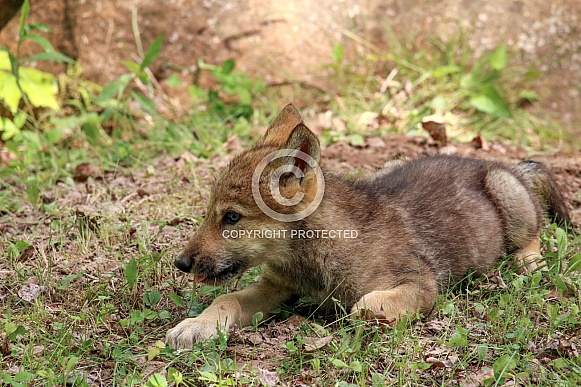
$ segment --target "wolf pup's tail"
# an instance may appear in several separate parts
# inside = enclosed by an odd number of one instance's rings
[[[517,172],[525,180],[536,195],[552,220],[556,221],[560,225],[571,225],[571,220],[566,205],[557,185],[550,171],[544,164],[530,160],[525,160],[515,166]]]

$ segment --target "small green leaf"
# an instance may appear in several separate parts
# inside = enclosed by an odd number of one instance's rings
[[[14,243],[14,247],[19,251],[17,252],[22,252],[27,248],[30,246],[32,246],[32,244],[28,242],[23,240],[20,240]]]
[[[523,78],[524,78],[524,81],[529,82],[536,79],[540,78],[543,74],[535,68],[532,68],[532,67],[528,69]]]
[[[241,104],[249,104],[253,101],[252,100],[251,94],[248,89],[244,88],[236,88],[236,93],[238,96]]]
[[[524,89],[520,91],[518,96],[520,100],[528,101],[529,102],[534,102],[538,100],[539,98],[539,94],[531,90]]]
[[[193,85],[188,88],[188,91],[190,95],[194,100],[198,100],[204,98],[207,94],[207,92],[203,89],[194,85]]]
[[[101,106],[105,105],[107,101],[118,98],[122,95],[124,90],[127,86],[132,78],[132,74],[123,74],[118,80],[109,84],[104,87],[98,97],[96,98],[95,103]]]
[[[35,206],[36,206],[40,192],[39,184],[37,178],[34,176],[29,176],[26,181],[26,189],[28,197],[31,203]]]
[[[48,73],[29,67],[20,67],[19,72],[19,82],[22,90],[26,95],[33,106],[38,107],[45,107],[56,111],[60,110],[57,99],[58,88],[55,76],[52,74]]]
[[[264,312],[259,311],[253,315],[252,321],[252,325],[255,327],[262,321],[264,316],[263,313]]]
[[[218,382],[218,378],[217,375],[212,372],[206,371],[199,371],[200,377],[199,376],[200,381]]]
[[[148,347],[147,357],[148,361],[151,361],[161,353],[161,348],[157,347],[158,346],[154,346],[149,348]]]
[[[9,109],[12,114],[16,114],[22,95],[21,91],[13,74],[6,71],[11,71],[10,60],[6,53],[0,50],[0,101]],[[6,62],[3,61],[5,55]],[[5,65],[5,64],[7,64],[7,69]]]
[[[557,369],[562,370],[567,370],[570,366],[567,360],[563,358],[557,358],[552,361],[553,366]]]
[[[511,354],[505,354],[499,358],[494,362],[493,367],[494,373],[497,379],[501,377],[506,373],[511,371],[516,368],[517,364],[514,358],[514,354],[510,355]]]
[[[562,260],[564,257],[568,247],[568,235],[566,231],[561,228],[557,228],[555,232],[556,234],[557,241],[558,255],[559,260]]]
[[[443,66],[439,67],[432,71],[432,76],[435,78],[441,78],[448,75],[460,72],[462,70],[461,67],[454,65],[450,65],[446,66]]]
[[[80,271],[80,272],[73,274],[70,275],[66,277],[60,281],[60,285],[58,287],[59,290],[67,290],[72,282],[80,278],[84,275],[84,271]]]
[[[130,316],[130,324],[132,325],[136,325],[141,323],[145,320],[145,316],[142,312],[138,310],[133,310]]]
[[[344,57],[344,46],[342,43],[338,43],[333,46],[332,51],[332,55],[333,63],[339,66],[342,62]]]
[[[167,79],[166,84],[170,87],[177,87],[181,86],[181,81],[178,75],[174,73],[175,74],[171,74],[169,78]]]
[[[468,345],[467,336],[461,332],[455,332],[450,338],[448,344],[453,347],[465,347]]]
[[[440,96],[436,96],[427,104],[433,109],[439,111],[444,111],[448,110],[449,104],[448,100],[446,97]]]
[[[24,62],[39,61],[57,61],[55,62],[74,64],[75,62],[73,59],[61,53],[55,52],[43,52],[45,53],[40,53],[29,57],[24,60]]]
[[[351,134],[347,136],[346,137],[346,138],[352,146],[361,146],[365,145],[365,141],[363,136],[359,134]]]
[[[23,371],[19,372],[14,376],[14,381],[17,382],[30,382],[37,376],[34,374],[29,372]]]
[[[126,60],[127,61],[122,61],[122,63],[130,72],[135,73],[140,73],[143,71],[140,67],[140,64],[139,64],[134,61]]]
[[[53,52],[55,51],[53,46],[52,45],[49,40],[39,35],[33,34],[27,34],[27,35],[23,37],[23,39],[32,41],[40,45],[45,51],[46,52]]]
[[[4,141],[5,141],[9,140],[20,132],[19,128],[15,125],[13,121],[7,118],[1,118],[0,116],[0,128],[1,136],[0,138]]]
[[[470,104],[478,110],[496,117],[505,118],[509,118],[512,116],[509,105],[507,103],[492,85],[482,86],[479,93],[471,97]]]
[[[142,62],[139,69],[143,70],[151,65],[155,60],[158,56],[161,50],[163,42],[165,36],[165,32],[155,40],[147,49]]]
[[[44,133],[44,136],[46,143],[50,144],[54,144],[59,141],[62,137],[62,131],[58,129],[54,129],[52,130],[48,130],[48,131]]]
[[[29,0],[25,0],[21,8],[21,13],[19,26],[20,36],[21,38],[25,33],[24,29],[25,23],[25,22],[30,12],[30,7]]]
[[[339,359],[333,358],[330,359],[330,360],[333,365],[338,368],[347,368],[348,366],[346,363]]]
[[[141,107],[146,111],[152,115],[157,115],[156,107],[154,102],[146,96],[141,93],[130,91],[131,96],[133,97],[136,102],[138,102]]]
[[[71,356],[68,360],[66,365],[65,368],[66,372],[68,372],[72,371],[73,368],[78,362],[80,360],[79,357],[73,356]]]
[[[285,348],[291,353],[293,353],[297,351],[297,348],[294,342],[295,341],[290,341],[285,344]]]
[[[117,98],[122,91],[123,85],[117,81],[109,84],[104,87],[101,92],[98,96],[95,101],[96,104],[100,105],[104,102],[113,98]]]
[[[170,292],[169,291],[168,296],[177,306],[182,307],[184,306],[184,302],[182,298],[178,295],[172,292]]]
[[[27,25],[25,25],[26,34],[27,34],[31,31],[38,30],[38,31],[47,32],[52,32],[52,30],[50,27],[43,23],[31,23]]]
[[[493,69],[498,70],[503,70],[506,66],[507,62],[506,51],[506,47],[505,45],[501,45],[491,54],[490,59],[490,64]]]
[[[170,367],[168,370],[168,380],[171,381],[175,382],[176,386],[179,386],[183,381],[183,376],[181,373],[181,372],[174,368]]]
[[[161,294],[159,291],[155,290],[153,292],[147,293],[143,295],[143,300],[146,305],[151,307],[156,305],[160,302],[161,298]]]
[[[23,326],[20,325],[16,327],[16,328],[12,333],[8,334],[9,339],[13,341],[17,339],[19,337],[23,336],[28,332],[26,328]]]
[[[352,371],[359,372],[359,373],[363,371],[363,369],[362,365],[358,360],[354,360],[349,366],[349,367]]]
[[[221,73],[227,75],[227,74],[231,74],[235,67],[236,63],[234,59],[229,59],[224,62],[223,63],[221,67]]]
[[[11,322],[6,322],[4,326],[4,330],[8,336],[9,335],[10,335],[16,331],[17,327],[15,323]]]
[[[24,125],[25,124],[28,117],[26,113],[27,112],[25,112],[21,110],[15,115],[13,121],[15,125],[16,125],[18,129],[21,129]]]
[[[570,273],[574,271],[581,271],[581,253],[577,253],[568,261],[567,265],[566,274]]]
[[[460,79],[460,86],[464,89],[468,89],[472,88],[475,84],[474,77],[472,74],[464,74]]]
[[[444,315],[448,315],[452,314],[455,310],[455,307],[453,302],[448,300],[442,308],[442,311]]]
[[[163,310],[158,313],[158,318],[167,320],[168,318],[169,320],[171,316],[167,310]]]
[[[137,263],[136,259],[133,259],[126,265],[125,270],[125,276],[128,283],[131,288],[135,287],[134,286],[137,274]]]
[[[10,57],[10,52],[5,49],[6,48],[0,47],[0,69],[6,72],[11,72],[12,70],[12,63]],[[0,75],[2,72],[0,71]]]
[[[92,120],[87,120],[81,124],[81,129],[82,131],[93,144],[97,143],[100,137],[100,127],[99,122],[96,122]]]
[[[167,387],[168,385],[166,378],[163,375],[156,373],[155,374],[151,376],[146,384],[146,387]]]

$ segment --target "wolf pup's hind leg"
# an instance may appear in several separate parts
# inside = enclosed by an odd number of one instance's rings
[[[423,315],[427,316],[433,308],[438,291],[438,287],[435,275],[430,271],[408,275],[405,283],[400,284],[387,290],[378,290],[367,293],[353,306],[351,312],[357,317],[361,317],[367,319],[380,319],[390,323],[396,321],[409,314],[414,314],[419,311]]]
[[[527,188],[521,180],[508,170],[497,168],[489,171],[485,179],[485,185],[488,193],[495,204],[501,216],[503,223],[506,247],[508,251],[513,251],[525,271],[534,271],[538,266],[538,262],[541,258],[539,243],[539,235],[542,222],[542,211],[539,202],[532,192]]]

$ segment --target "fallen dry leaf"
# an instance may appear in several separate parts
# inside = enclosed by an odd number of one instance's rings
[[[384,148],[386,147],[386,143],[381,138],[375,137],[370,137],[366,139],[366,145],[372,148]]]
[[[30,302],[36,300],[41,293],[46,290],[46,286],[41,286],[34,283],[25,283],[18,291],[18,295],[22,300]]]
[[[439,332],[446,328],[450,326],[450,321],[447,317],[442,319],[435,319],[428,321],[425,323],[425,327],[430,330],[437,332]]]
[[[450,360],[447,359],[443,360],[433,357],[429,357],[424,360],[428,363],[431,363],[433,366],[443,368],[451,368],[453,364]]]
[[[258,377],[261,384],[268,387],[272,387],[278,385],[279,381],[278,373],[274,371],[269,371],[265,369],[259,369],[258,372]]]
[[[479,386],[483,386],[485,380],[490,378],[494,378],[494,371],[490,368],[485,367],[475,371],[467,375],[467,379],[463,385],[468,387],[469,386],[474,387]]]
[[[187,163],[192,164],[196,163],[199,159],[198,157],[189,152],[185,152],[180,155],[176,161],[176,166],[178,167],[182,167]]]
[[[422,122],[422,126],[439,145],[440,146],[446,146],[447,141],[446,127],[442,116],[437,115],[431,115],[423,118]]]
[[[324,347],[333,341],[334,337],[332,336],[325,336],[327,337],[317,338],[308,338],[306,343],[304,345],[304,350],[307,352],[313,352],[318,350]]]
[[[73,175],[73,179],[78,182],[85,182],[89,177],[96,178],[102,176],[102,171],[97,167],[91,164],[87,163],[80,163],[75,169]]]
[[[490,147],[487,142],[480,134],[473,139],[471,143],[473,144],[476,149],[481,149],[484,151],[489,151],[490,149]]]
[[[34,246],[30,245],[23,250],[19,256],[18,259],[19,262],[25,262],[29,260],[35,256],[36,250]]]
[[[7,336],[6,332],[1,332],[0,335],[0,354],[4,355],[5,356],[9,355],[11,353],[8,336]]]

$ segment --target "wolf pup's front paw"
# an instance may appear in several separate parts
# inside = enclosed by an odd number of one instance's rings
[[[174,349],[191,349],[196,342],[204,341],[209,338],[213,338],[218,337],[217,321],[201,319],[199,318],[188,318],[183,321],[173,328],[169,330],[166,336],[167,344]]]

